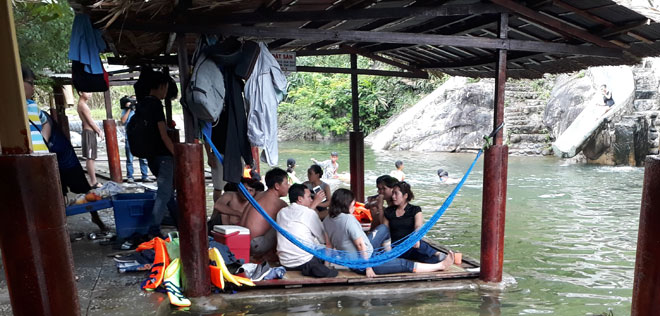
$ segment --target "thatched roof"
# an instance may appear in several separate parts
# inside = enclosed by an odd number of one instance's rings
[[[113,61],[130,64],[150,61],[156,63],[175,63],[177,58],[165,56],[177,53],[176,33],[186,38],[187,48],[190,54],[199,33],[210,33],[266,41],[271,51],[296,51],[298,56],[354,53],[398,65],[412,73],[422,70],[474,77],[490,77],[494,75],[498,48],[508,48],[508,76],[514,78],[539,78],[545,73],[562,73],[599,65],[636,64],[644,57],[660,55],[660,25],[643,14],[609,0],[584,1],[574,0],[532,0],[523,2],[508,0],[481,1],[477,0],[395,0],[391,1],[361,0],[229,0],[225,1],[203,0],[151,0],[147,2],[135,0],[69,0],[76,11],[88,13],[96,25],[105,29],[105,38],[117,58]],[[506,39],[498,39],[498,25],[503,13],[507,13],[509,30]]]

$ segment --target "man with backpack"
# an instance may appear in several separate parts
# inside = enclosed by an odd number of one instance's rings
[[[120,107],[122,111],[120,116],[122,124],[125,126],[129,123],[130,119],[134,116],[137,102],[134,95],[130,97],[125,96],[120,99]],[[133,174],[134,170],[133,165],[133,156],[131,152],[129,142],[126,137],[126,133],[124,133],[125,143],[126,166],[127,174],[127,182],[132,183],[134,182]],[[147,160],[143,158],[138,158],[138,160],[142,177],[142,182],[150,182],[148,175],[148,171]]]
[[[147,159],[149,169],[157,178],[157,189],[155,204],[152,212],[153,218],[149,230],[149,236],[161,236],[160,226],[165,215],[165,211],[169,209],[169,213],[176,225],[177,217],[177,210],[174,201],[174,163],[173,159],[174,149],[174,144],[167,134],[167,127],[162,100],[168,97],[168,86],[170,77],[161,72],[146,68],[142,70],[138,82],[134,85],[138,103],[135,114],[126,127],[126,131],[132,154],[138,157]]]

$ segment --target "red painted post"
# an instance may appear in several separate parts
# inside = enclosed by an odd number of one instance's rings
[[[646,316],[657,315],[660,304],[660,265],[660,233],[660,193],[660,156],[647,156],[644,167],[645,171],[639,225],[636,257],[631,316]]]
[[[350,161],[351,190],[354,194],[357,201],[364,202],[364,136],[363,132],[358,132],[354,131],[350,133],[349,141]]]
[[[506,196],[508,161],[508,147],[503,144],[502,131],[494,135],[493,144],[484,154],[484,164],[482,208],[481,263],[480,280],[487,282],[501,282],[503,269],[504,240],[506,205]],[[504,103],[506,76],[507,50],[497,50],[498,56],[496,63],[493,130],[504,122]],[[502,13],[498,25],[499,38],[507,39],[508,27],[508,13]]]
[[[197,297],[210,295],[210,279],[208,249],[208,236],[206,222],[205,191],[202,148],[201,144],[180,143],[175,145],[175,179],[177,191],[177,199],[179,207],[179,217],[180,249],[184,280],[183,284],[185,294],[190,297]]]
[[[352,71],[351,76],[352,108],[352,122],[353,130],[349,135],[349,156],[351,190],[354,194],[357,201],[364,202],[364,135],[360,130],[359,121],[360,123],[359,110],[359,90],[357,70],[357,54],[351,54],[350,57]]]
[[[505,223],[508,155],[508,147],[505,145],[494,145],[484,153],[484,175],[482,209],[481,259],[480,280],[488,282],[500,282],[502,278]]]
[[[116,124],[114,120],[109,119],[107,120],[103,120],[103,124],[108,158],[108,162],[110,174],[112,181],[118,183],[122,183],[122,176],[121,163],[118,144],[116,128]]]
[[[0,199],[3,203],[0,225],[0,248],[12,307],[13,315],[80,315],[79,301],[74,278],[73,257],[66,225],[64,205],[55,154],[45,155],[0,155],[0,173],[4,177],[0,184]]]

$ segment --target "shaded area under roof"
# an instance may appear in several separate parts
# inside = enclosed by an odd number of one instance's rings
[[[425,71],[472,77],[494,77],[497,48],[508,48],[507,75],[512,78],[539,78],[545,73],[561,73],[579,70],[590,66],[632,64],[638,63],[643,57],[660,55],[660,25],[646,16],[609,0],[580,1],[576,0],[534,0],[522,2],[507,0],[480,1],[476,0],[395,0],[391,1],[359,0],[230,0],[226,1],[196,0],[179,1],[176,6],[171,0],[152,0],[148,2],[124,0],[69,0],[75,11],[88,13],[97,27],[106,27],[104,36],[118,63],[137,64],[145,62],[162,63],[176,63],[176,57],[170,56],[177,51],[176,33],[185,34],[188,51],[192,53],[199,33],[209,33],[265,41],[271,51],[296,51],[298,56],[351,53],[388,61],[408,71]],[[502,13],[509,13],[507,39],[498,39],[498,22]]]

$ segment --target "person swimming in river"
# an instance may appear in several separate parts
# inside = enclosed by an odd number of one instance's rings
[[[395,167],[396,169],[391,172],[390,175],[391,176],[395,178],[399,181],[404,181],[405,179],[405,175],[403,171],[404,165],[402,161],[401,160],[397,160],[395,163]]]
[[[454,184],[459,182],[461,180],[457,179],[450,178],[447,171],[441,168],[437,170],[437,174],[440,182],[444,184]]]
[[[288,179],[290,184],[301,183],[301,181],[297,178],[295,170],[294,171],[296,164],[296,160],[292,158],[288,158],[287,161],[287,168],[286,170],[288,175]]]
[[[330,159],[323,161],[318,161],[312,157],[311,160],[315,164],[319,166],[323,169],[323,179],[335,179],[339,177],[337,172],[339,165],[337,161],[338,159],[338,152],[331,152]]]

